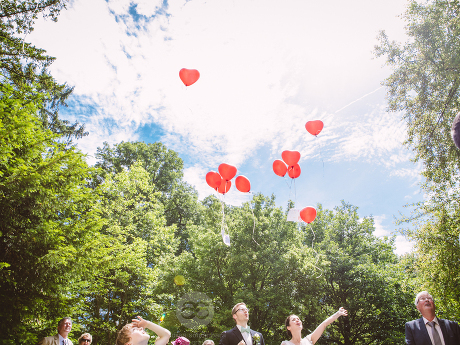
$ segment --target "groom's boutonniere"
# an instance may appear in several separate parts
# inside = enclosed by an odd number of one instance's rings
[[[254,333],[253,339],[255,340],[255,344],[253,345],[260,345],[260,336],[257,332],[255,335]]]

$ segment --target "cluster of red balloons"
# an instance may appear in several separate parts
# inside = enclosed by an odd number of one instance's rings
[[[182,68],[179,72],[179,76],[182,81],[185,85],[185,86],[189,86],[193,84],[199,79],[200,75],[199,71],[195,69],[190,69]]]
[[[277,159],[273,163],[273,170],[276,175],[284,177],[287,172],[290,178],[294,179],[300,176],[301,170],[300,166],[298,163],[302,155],[297,151],[291,151],[287,150],[282,152],[282,160]],[[317,136],[322,130],[324,125],[321,120],[315,120],[313,121],[308,121],[305,125],[306,130],[312,135]],[[316,209],[312,207],[306,207],[301,210],[299,215],[302,220],[309,224],[309,223],[313,222],[316,217]]]
[[[282,160],[275,160],[273,163],[273,169],[276,175],[284,177],[287,171],[289,177],[293,179],[299,177],[301,173],[301,169],[298,163],[300,159],[301,155],[298,151],[291,151],[287,150],[282,152]]]
[[[206,181],[211,188],[215,189],[218,193],[225,194],[230,190],[231,186],[231,181],[237,172],[237,168],[231,165],[225,163],[221,163],[218,168],[218,172],[211,171],[206,174]],[[245,176],[241,175],[235,179],[235,185],[237,189],[241,192],[246,193],[250,191],[250,182]]]

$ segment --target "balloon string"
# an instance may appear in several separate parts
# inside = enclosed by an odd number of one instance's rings
[[[222,211],[222,219],[221,230],[221,234],[224,235],[225,231],[224,232],[225,220],[225,210],[223,200],[219,200],[221,201]],[[223,195],[222,198],[224,197]]]
[[[296,207],[296,190],[295,179],[293,179],[294,189],[294,207]]]
[[[311,264],[312,266],[321,271],[320,275],[315,278],[320,278],[322,276],[323,270],[317,266],[319,259],[319,255],[317,251],[313,248],[314,244],[314,241],[316,237],[315,233],[312,227],[311,223],[309,224],[310,228],[310,229],[313,235],[312,244],[311,249],[312,247],[312,249],[316,255],[316,260],[315,264]]]
[[[313,235],[312,244],[312,246],[311,246],[313,250],[313,246],[314,242],[316,236],[311,224],[310,222],[309,227],[310,225],[310,229]]]
[[[322,150],[322,146],[319,142],[318,144],[319,148],[319,155],[322,163],[323,177],[323,179],[325,175],[324,170],[324,160],[322,156],[322,153],[321,148]],[[317,134],[316,137],[318,140]]]

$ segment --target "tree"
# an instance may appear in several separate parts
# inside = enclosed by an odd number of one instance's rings
[[[179,248],[179,252],[187,249],[187,234],[186,230],[187,226],[196,222],[199,216],[198,209],[198,196],[196,190],[188,184],[182,181],[183,173],[183,164],[182,160],[176,152],[167,148],[166,146],[159,142],[154,143],[134,142],[122,142],[111,146],[105,142],[103,148],[98,148],[96,156],[99,160],[95,165],[101,168],[100,174],[95,178],[96,184],[104,180],[106,174],[114,173],[118,173],[126,169],[130,169],[136,162],[141,163],[143,168],[149,173],[151,183],[155,192],[160,192],[158,198],[164,204],[167,226],[176,225],[176,236],[181,239],[181,244]]]
[[[69,282],[79,279],[80,273],[79,266],[75,256],[77,249],[97,230],[98,222],[97,212],[93,208],[95,201],[90,189],[84,187],[91,170],[87,165],[83,155],[74,148],[68,148],[58,140],[59,136],[42,127],[37,111],[42,100],[41,95],[36,95],[34,102],[26,101],[8,84],[0,84],[0,303],[2,307],[0,311],[0,333],[4,344],[36,342],[39,336],[48,335],[51,330],[55,330],[57,320],[66,312],[70,310],[71,298],[68,294]]]
[[[386,64],[392,67],[394,73],[383,83],[388,89],[389,111],[401,111],[408,128],[408,137],[405,143],[415,151],[415,160],[424,163],[423,174],[428,180],[438,184],[456,183],[460,159],[460,151],[455,148],[450,132],[453,119],[460,109],[460,76],[460,57],[458,53],[460,46],[460,6],[458,1],[437,0],[433,2],[420,3],[411,0],[403,17],[407,21],[406,30],[409,40],[402,46],[395,42],[390,42],[384,31],[379,34],[380,45],[375,48],[376,56],[386,56]]]
[[[333,211],[323,210],[319,204],[317,216],[310,230],[306,229],[306,243],[312,243],[314,236],[318,253],[328,265],[323,270],[324,280],[319,281],[321,294],[320,303],[321,308],[315,311],[317,315],[306,317],[304,323],[307,329],[314,330],[320,320],[325,318],[342,306],[348,310],[349,316],[340,319],[334,323],[336,327],[329,327],[317,343],[322,344],[404,344],[404,323],[416,317],[413,307],[412,286],[405,284],[406,276],[393,252],[394,248],[392,239],[379,239],[373,235],[374,226],[372,217],[360,220],[356,207],[343,202],[341,206],[337,207]]]
[[[214,310],[212,322],[202,329],[215,335],[234,326],[230,313],[234,304],[244,301],[250,309],[250,322],[251,328],[261,331],[270,342],[277,343],[284,339],[284,320],[290,313],[301,310],[308,313],[314,303],[305,301],[314,300],[318,284],[313,251],[302,243],[303,235],[295,223],[287,222],[285,213],[279,208],[275,208],[275,199],[258,194],[254,196],[251,202],[239,207],[222,206],[221,202],[214,197],[207,197],[202,203],[204,208],[201,223],[188,227],[190,251],[181,253],[173,269],[165,278],[166,282],[172,282],[175,275],[185,275],[186,283],[183,287],[178,286],[171,306],[176,306],[184,293],[192,291],[204,293],[211,299]],[[176,329],[187,332],[185,327],[180,325],[176,318],[172,318],[167,326],[172,332]],[[230,237],[230,246],[224,245],[221,233],[223,224],[227,226]],[[214,341],[220,340],[216,336]],[[225,217],[222,222],[224,210]]]
[[[132,166],[130,170],[107,176],[106,181],[98,188],[101,216],[104,223],[100,231],[83,249],[90,265],[83,281],[74,283],[74,293],[78,298],[79,303],[75,306],[75,313],[80,321],[90,333],[94,334],[93,339],[96,344],[115,343],[117,331],[139,314],[148,319],[158,319],[161,314],[160,301],[155,292],[164,270],[168,269],[178,245],[178,241],[174,237],[174,227],[167,227],[163,214],[163,206],[157,199],[159,192],[153,192],[154,187],[147,172],[137,163]]]
[[[458,318],[458,290],[457,283],[451,278],[460,276],[458,266],[444,265],[446,257],[458,257],[459,220],[460,178],[460,151],[455,146],[451,137],[451,125],[460,108],[460,34],[460,1],[435,0],[421,3],[411,0],[403,17],[407,23],[406,30],[409,40],[403,45],[390,41],[384,31],[380,35],[380,45],[375,48],[376,56],[386,56],[386,64],[393,68],[393,73],[384,83],[388,88],[389,110],[394,111],[401,111],[408,128],[408,137],[405,144],[415,151],[415,160],[423,163],[423,175],[426,179],[422,186],[427,199],[417,205],[416,212],[409,217],[402,218],[401,222],[413,222],[415,227],[405,233],[415,242],[416,266],[420,269],[416,274],[420,283],[419,291],[423,286],[440,294],[436,297],[439,310]],[[426,269],[430,259],[434,261],[430,271]],[[431,273],[436,268],[436,274]]]
[[[80,138],[88,134],[84,130],[84,126],[77,123],[71,124],[67,121],[59,119],[58,113],[60,106],[65,106],[68,98],[74,89],[65,84],[58,84],[48,72],[47,69],[55,59],[45,54],[45,50],[36,47],[26,42],[27,35],[34,30],[34,23],[40,13],[45,18],[57,21],[58,15],[66,6],[67,0],[27,0],[23,1],[13,0],[3,0],[0,4],[0,74],[0,82],[13,85],[16,90],[23,90],[26,86],[31,89],[31,93],[23,93],[23,98],[32,99],[35,92],[41,93],[46,96],[39,108],[39,112],[43,125],[70,141],[71,137]]]

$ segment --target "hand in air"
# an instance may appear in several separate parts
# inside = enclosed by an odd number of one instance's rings
[[[141,328],[145,328],[146,321],[141,317],[139,316],[138,315],[136,319],[132,319],[132,323],[134,327]]]
[[[337,314],[339,317],[342,316],[347,316],[348,314],[347,310],[346,310],[342,307],[340,307],[337,313]]]

